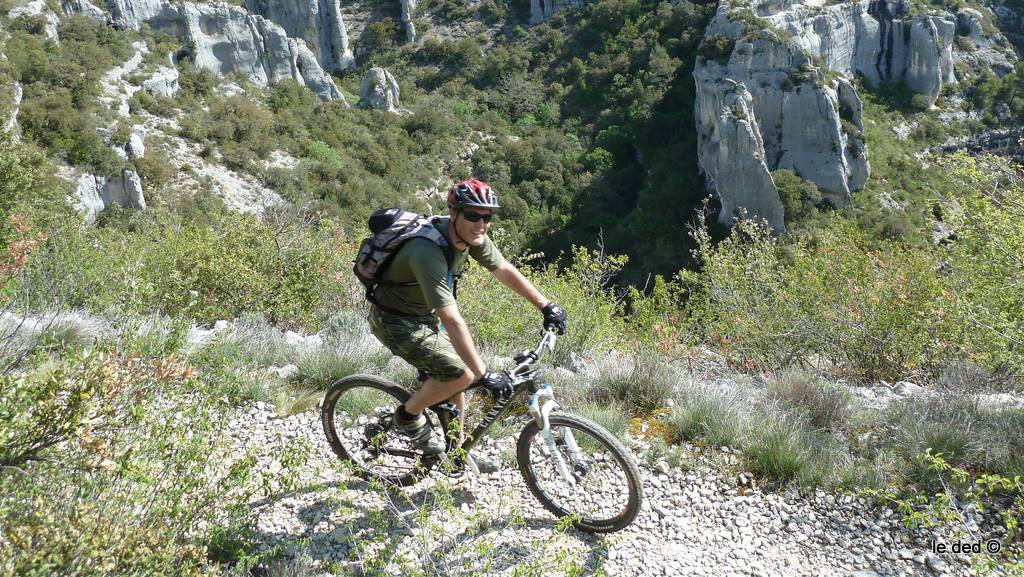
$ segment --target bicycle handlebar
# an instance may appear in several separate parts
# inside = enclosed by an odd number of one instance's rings
[[[542,352],[545,347],[552,353],[558,336],[553,329],[545,329],[543,337],[534,350],[526,353],[525,358],[512,368],[508,370],[509,374],[514,377],[534,363],[538,361]]]

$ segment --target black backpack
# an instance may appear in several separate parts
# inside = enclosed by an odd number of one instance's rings
[[[384,272],[402,246],[408,241],[414,238],[428,238],[441,247],[450,269],[453,257],[451,248],[447,240],[433,224],[434,218],[397,208],[376,210],[367,221],[371,234],[362,241],[354,263],[353,272],[365,287],[367,300],[382,308],[374,297],[373,292],[378,285],[384,283],[383,278]]]

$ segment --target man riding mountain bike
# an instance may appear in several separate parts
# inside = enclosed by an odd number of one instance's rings
[[[499,371],[491,371],[482,360],[456,303],[454,283],[470,257],[485,267],[503,284],[527,300],[543,313],[544,326],[565,333],[566,311],[545,297],[513,265],[506,261],[487,234],[499,204],[496,195],[487,183],[472,178],[456,183],[448,193],[449,216],[433,219],[433,224],[447,241],[451,253],[446,255],[446,249],[428,238],[413,238],[402,244],[381,277],[381,281],[374,291],[369,316],[371,331],[385,347],[429,377],[403,406],[397,407],[394,418],[396,429],[426,454],[441,454],[445,448],[444,440],[432,428],[423,412],[429,407],[447,400],[456,405],[464,426],[465,412],[465,390],[477,383],[498,399],[512,393],[509,374]]]

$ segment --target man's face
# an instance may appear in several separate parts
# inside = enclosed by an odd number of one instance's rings
[[[484,242],[484,238],[490,226],[490,219],[493,218],[493,210],[482,208],[464,208],[452,211],[452,220],[459,236],[471,246],[481,246]]]

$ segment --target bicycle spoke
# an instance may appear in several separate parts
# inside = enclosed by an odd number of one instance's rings
[[[363,476],[376,477],[401,485],[411,482],[422,472],[422,453],[418,451],[402,436],[391,430],[392,413],[407,395],[401,395],[402,391],[392,384],[372,379],[359,379],[347,383],[343,381],[331,389],[325,397],[323,420],[325,430],[332,447],[339,456],[350,461],[362,471]]]
[[[527,428],[520,440],[519,455],[525,478],[531,489],[546,507],[560,517],[573,517],[582,528],[597,531],[618,530],[631,522],[639,508],[640,493],[639,474],[631,460],[618,443],[596,425],[578,417],[564,415],[552,418],[551,439],[546,439],[544,434],[533,425]]]

